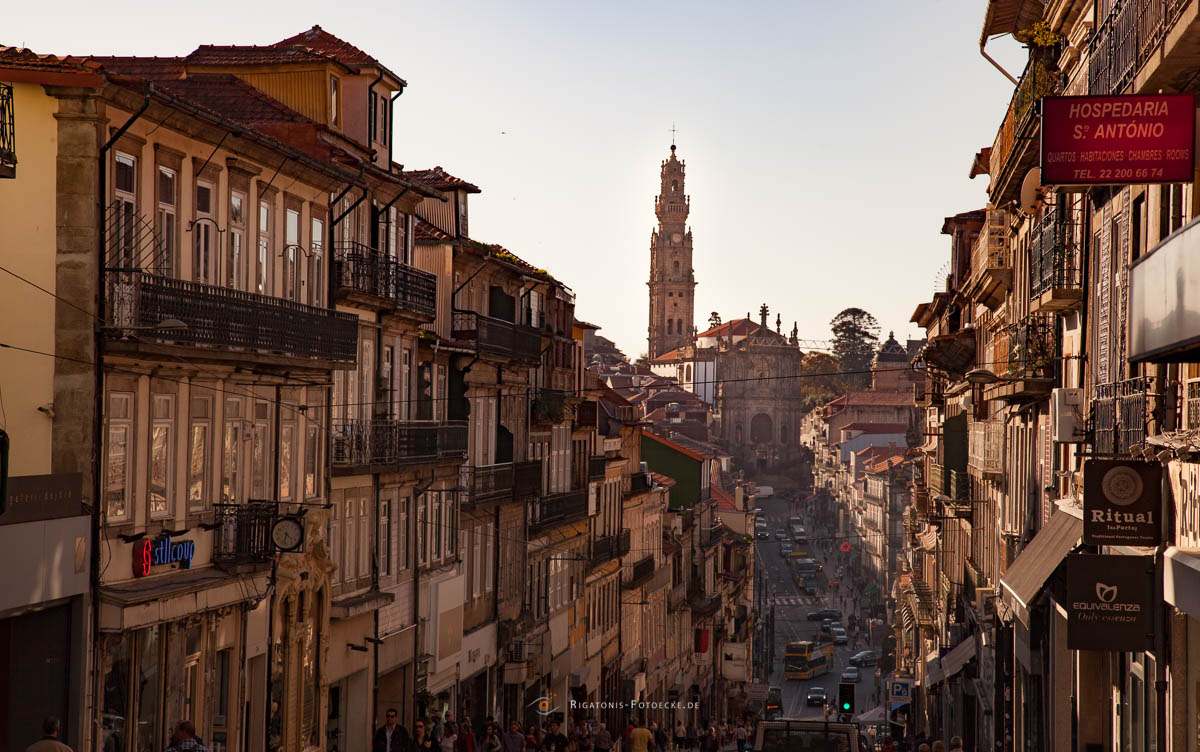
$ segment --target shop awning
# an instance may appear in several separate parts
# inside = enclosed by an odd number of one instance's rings
[[[1021,621],[1027,624],[1029,619],[1028,608],[1041,590],[1049,576],[1069,552],[1079,544],[1083,527],[1083,520],[1068,511],[1060,509],[1054,513],[1046,525],[1021,552],[1001,579],[1003,600],[1016,612]]]
[[[976,645],[974,637],[969,637],[957,645],[941,658],[941,668],[945,677],[950,678],[960,671],[976,654]]]
[[[212,567],[200,569],[186,569],[151,578],[143,578],[118,584],[102,586],[100,593],[100,630],[115,632],[176,620],[191,615],[247,601],[256,602],[267,594],[270,571],[247,574],[234,574]]]
[[[855,722],[869,724],[881,724],[885,722],[885,711],[882,705],[864,712],[854,717]]]
[[[1174,547],[1170,547],[1165,551],[1164,566],[1164,600],[1195,619],[1200,620],[1200,554],[1184,552]]]
[[[935,658],[926,662],[926,685],[931,687],[936,684],[941,682],[944,678],[944,674],[940,659]]]
[[[1042,17],[1043,3],[1039,0],[990,0],[985,15],[981,38],[981,42],[992,36],[1015,33],[1029,28]]]
[[[335,600],[331,604],[331,618],[341,620],[352,618],[363,614],[370,613],[393,602],[395,597],[394,593],[381,591],[374,589],[364,593]]]

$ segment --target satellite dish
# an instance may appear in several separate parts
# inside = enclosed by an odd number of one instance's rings
[[[1033,214],[1041,200],[1041,175],[1040,168],[1034,166],[1026,175],[1021,185],[1019,202],[1021,211],[1027,214]]]

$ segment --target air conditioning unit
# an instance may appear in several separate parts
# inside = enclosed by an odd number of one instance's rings
[[[523,662],[527,660],[526,649],[526,643],[524,639],[513,640],[510,646],[509,656],[511,662]]]
[[[1052,440],[1058,443],[1082,443],[1086,438],[1086,412],[1083,389],[1079,388],[1057,388],[1052,390],[1051,407]]]

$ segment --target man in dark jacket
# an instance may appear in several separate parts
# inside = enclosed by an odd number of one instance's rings
[[[408,752],[410,740],[407,730],[397,722],[399,712],[394,708],[388,708],[385,713],[385,724],[376,731],[373,744],[373,752]]]

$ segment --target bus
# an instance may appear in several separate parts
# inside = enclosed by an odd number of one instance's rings
[[[798,588],[804,591],[815,591],[819,574],[821,573],[822,567],[818,561],[812,558],[807,558],[803,555],[809,552],[801,550],[794,551],[791,560],[794,582]]]
[[[827,673],[832,669],[834,662],[834,645],[830,643],[817,643],[810,641],[788,642],[785,651],[785,679],[810,679]]]
[[[782,693],[780,687],[772,686],[769,690],[768,696],[764,708],[764,720],[773,720],[782,715]]]

